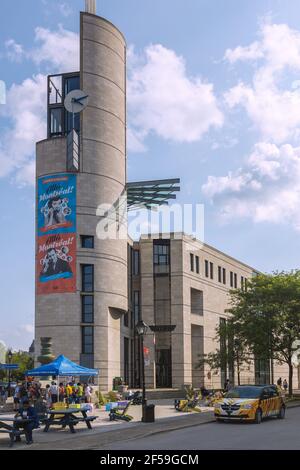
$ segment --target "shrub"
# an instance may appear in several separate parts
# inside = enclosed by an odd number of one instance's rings
[[[106,396],[107,400],[110,402],[116,402],[118,401],[118,397],[116,392],[112,391],[110,391]]]

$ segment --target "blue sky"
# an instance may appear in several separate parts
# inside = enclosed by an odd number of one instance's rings
[[[300,13],[298,0],[98,0],[98,13],[116,24],[126,36],[129,49],[128,59],[129,159],[129,180],[181,177],[183,189],[178,200],[182,203],[203,203],[205,207],[205,241],[262,271],[297,268],[299,264],[300,196],[300,87]],[[34,142],[45,137],[45,74],[76,69],[79,21],[78,13],[84,4],[83,0],[2,0],[0,23],[0,79],[5,82],[7,90],[7,104],[0,104],[0,235],[2,266],[0,277],[2,292],[0,338],[15,348],[28,348],[33,336],[34,296]]]

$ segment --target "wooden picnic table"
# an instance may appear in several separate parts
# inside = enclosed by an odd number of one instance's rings
[[[65,409],[49,410],[47,413],[51,416],[45,420],[46,426],[45,424],[44,432],[48,432],[49,428],[54,425],[60,426],[63,428],[69,427],[71,433],[75,433],[74,426],[81,422],[85,422],[88,428],[88,429],[92,429],[91,422],[98,418],[95,416],[87,416],[88,408],[69,408]],[[82,417],[75,415],[81,413]]]
[[[30,418],[24,418],[6,417],[2,417],[1,415],[0,420],[0,433],[5,433],[9,434],[10,440],[10,447],[12,447],[16,438],[20,439],[20,435],[25,434],[25,425],[32,421],[32,419]],[[8,423],[12,423],[13,424],[8,424]]]

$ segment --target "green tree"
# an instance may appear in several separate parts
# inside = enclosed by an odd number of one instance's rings
[[[292,358],[297,348],[296,341],[300,339],[300,271],[294,271],[269,274],[264,274],[253,277],[249,282],[246,290],[238,289],[231,292],[231,307],[228,311],[233,324],[237,326],[239,334],[249,351],[257,358],[273,360],[287,364],[289,369],[289,394],[292,395],[293,385],[293,367]]]
[[[34,362],[32,358],[29,354],[29,353],[23,351],[19,351],[17,352],[13,352],[12,358],[11,361],[12,364],[17,364],[19,365],[19,369],[13,370],[11,370],[11,375],[10,373],[11,381],[21,381],[25,379],[25,375],[24,375],[26,371],[32,369],[34,366]],[[2,381],[5,377],[8,377],[8,372],[6,371],[1,371]],[[9,363],[7,352],[6,357],[6,364],[10,364]]]
[[[244,365],[250,362],[250,355],[248,346],[244,337],[241,333],[239,323],[233,321],[235,320],[231,318],[224,322],[220,323],[216,330],[216,336],[215,341],[221,346],[217,350],[201,357],[198,364],[198,368],[202,367],[204,364],[208,364],[212,370],[217,371],[220,369],[225,369],[228,367],[231,372],[233,382],[234,380],[234,369],[237,373],[237,381],[239,386],[241,382],[241,372]]]

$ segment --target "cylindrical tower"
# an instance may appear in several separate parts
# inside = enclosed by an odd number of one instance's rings
[[[81,13],[80,36],[80,87],[89,97],[88,106],[81,114],[78,132],[80,145],[79,170],[70,172],[67,163],[67,141],[66,137],[68,117],[62,112],[62,126],[57,125],[59,132],[53,132],[54,123],[59,113],[53,105],[48,103],[50,110],[48,139],[37,144],[37,240],[36,345],[40,345],[40,337],[52,337],[54,355],[62,354],[83,365],[100,369],[100,385],[103,390],[111,389],[113,377],[120,375],[120,324],[122,316],[128,309],[127,288],[127,239],[97,239],[96,230],[99,219],[95,213],[100,204],[114,204],[123,192],[126,182],[126,44],[123,36],[117,28],[105,19],[89,13]],[[70,80],[65,76],[61,87],[62,95],[67,93]],[[64,217],[53,218],[59,204],[65,208]]]

